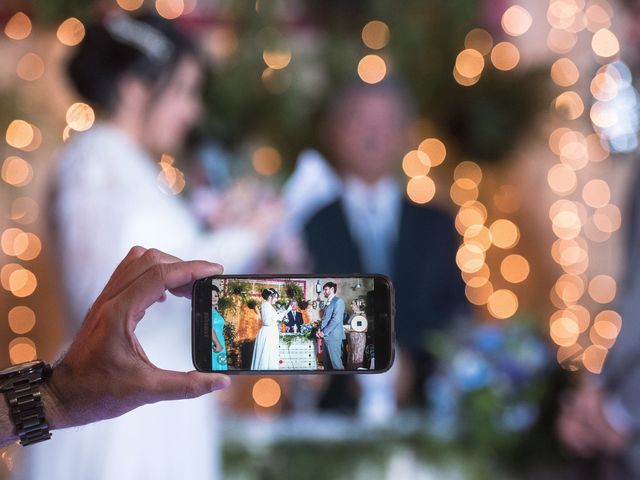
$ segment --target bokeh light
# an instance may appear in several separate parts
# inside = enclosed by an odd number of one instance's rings
[[[59,27],[56,34],[59,41],[63,44],[69,46],[74,46],[80,43],[83,39],[85,35],[85,27],[81,21],[74,17],[70,17],[62,22]]]
[[[615,34],[606,28],[604,28],[597,31],[593,36],[591,44],[594,53],[600,57],[605,58],[613,57],[619,53],[620,47],[618,40]]]
[[[526,280],[530,272],[529,262],[522,255],[513,254],[504,258],[501,263],[500,270],[503,277],[511,283],[520,283]]]
[[[608,183],[603,180],[597,179],[592,179],[585,184],[582,191],[582,198],[586,204],[594,208],[601,208],[608,204],[611,198],[611,194]]]
[[[280,169],[282,165],[282,157],[278,150],[271,146],[262,146],[255,150],[252,156],[252,164],[255,171],[261,175],[267,176],[271,176],[277,173]]]
[[[175,19],[179,17],[184,13],[185,6],[183,0],[156,0],[155,5],[156,10],[159,15],[167,19],[171,20]]]
[[[520,235],[518,227],[512,222],[506,219],[498,219],[491,224],[490,229],[492,236],[494,245],[503,249],[508,249],[513,247],[518,243]]]
[[[560,94],[554,101],[554,105],[557,112],[569,120],[574,120],[580,117],[584,111],[584,105],[580,96],[575,91],[567,91]]]
[[[17,306],[8,311],[8,323],[10,328],[15,334],[22,335],[27,333],[33,329],[36,323],[36,316],[33,310],[26,306]]]
[[[45,66],[41,57],[34,53],[27,53],[19,60],[16,68],[16,72],[19,78],[26,81],[34,81],[40,78],[44,73]]]
[[[144,0],[116,0],[119,7],[127,11],[134,11],[142,7]]]
[[[602,274],[593,277],[590,281],[588,287],[588,292],[591,298],[596,302],[603,304],[611,303],[614,299],[616,294],[616,282],[611,276]]]
[[[471,201],[477,200],[479,193],[478,185],[468,178],[460,178],[462,179],[455,180],[450,189],[450,196],[453,202],[458,205],[461,206]]]
[[[427,154],[431,166],[434,167],[439,165],[443,163],[446,157],[446,148],[443,142],[436,138],[425,138],[419,145],[418,149],[423,152]]]
[[[512,291],[505,289],[501,289],[493,292],[490,297],[487,306],[489,313],[497,319],[506,319],[513,316],[518,311],[518,298]]]
[[[553,63],[551,69],[551,77],[554,83],[562,87],[568,87],[574,85],[578,80],[580,76],[579,70],[573,61],[568,58],[560,58]]]
[[[261,79],[266,89],[269,93],[276,94],[280,94],[286,91],[289,87],[291,83],[291,75],[285,70],[275,70],[269,67],[268,67],[262,72]]]
[[[390,31],[388,26],[382,21],[375,20],[369,22],[363,27],[362,34],[362,42],[369,48],[376,50],[386,47],[390,39]]]
[[[17,364],[35,360],[37,357],[37,352],[35,344],[32,340],[26,337],[18,337],[9,342],[9,357],[12,364]]]
[[[16,12],[9,20],[5,26],[4,31],[5,35],[11,39],[16,40],[22,40],[28,37],[32,30],[32,23],[29,17],[24,12]]]
[[[483,55],[489,54],[494,43],[491,34],[487,31],[483,29],[479,28],[475,28],[468,32],[465,38],[464,44],[465,48],[475,50],[479,52]]]
[[[459,247],[456,256],[456,262],[461,272],[472,273],[479,271],[485,263],[485,253],[480,246],[473,244],[466,243]]]
[[[30,164],[20,157],[14,156],[9,156],[4,161],[0,171],[0,175],[3,181],[15,187],[21,187],[29,184],[33,177],[33,169]]]
[[[405,155],[403,159],[402,166],[403,170],[407,176],[412,177],[420,175],[427,175],[431,167],[430,160],[427,154],[419,150],[412,150]]]
[[[569,310],[563,310],[553,315],[550,320],[550,338],[558,345],[564,347],[569,347],[575,344],[579,338],[580,332],[578,323],[574,315]]]
[[[513,5],[505,11],[501,19],[501,24],[503,29],[508,35],[515,36],[520,36],[527,32],[530,28],[533,22],[532,16],[525,8],[519,5]]]
[[[380,56],[371,54],[372,55],[367,55],[360,60],[357,68],[358,74],[362,81],[369,84],[377,84],[385,78],[387,71],[386,63]]]
[[[492,283],[489,281],[481,283],[483,284],[477,287],[468,284],[465,288],[465,295],[468,300],[471,304],[479,306],[486,305],[491,297],[494,291]]]
[[[569,167],[563,164],[556,164],[551,167],[547,175],[547,181],[550,187],[556,194],[565,195],[572,193],[575,189],[577,184],[577,178],[575,172]]]
[[[292,53],[290,49],[286,48],[281,48],[277,49],[265,49],[263,52],[263,59],[266,65],[270,68],[274,70],[278,70],[286,68],[290,64],[292,57]]]
[[[9,215],[9,219],[23,225],[35,222],[38,218],[40,209],[36,201],[29,197],[19,197],[14,199],[12,203]]]
[[[260,378],[254,385],[252,389],[252,395],[253,399],[258,406],[266,408],[272,407],[278,403],[281,397],[281,387],[274,379],[268,378]]]
[[[577,34],[563,30],[552,28],[547,37],[547,45],[551,51],[557,54],[567,54],[574,48],[577,42]]]
[[[461,272],[461,275],[466,285],[467,285],[471,288],[479,288],[486,284],[489,280],[490,276],[490,270],[487,264],[483,264],[481,268],[478,271],[469,273],[467,272]],[[482,304],[487,303],[489,294],[486,299]]]
[[[436,187],[434,181],[429,177],[425,175],[419,175],[409,179],[407,186],[407,194],[412,201],[419,204],[423,204],[432,200],[436,191]]]
[[[620,229],[622,221],[620,209],[616,205],[610,204],[597,209],[593,216],[593,223],[600,231],[611,233]]]
[[[15,148],[22,149],[30,145],[34,138],[34,129],[31,124],[23,120],[17,119],[11,122],[8,127],[6,133],[6,142],[11,146]]]
[[[500,42],[494,46],[491,52],[491,60],[495,68],[502,71],[506,71],[511,70],[517,66],[520,60],[520,55],[519,51],[515,45],[509,42]]]
[[[611,27],[611,18],[612,12],[607,11],[605,4],[594,3],[588,6],[585,11],[585,15],[588,29],[592,32],[596,32],[601,29],[607,29]]]
[[[583,363],[586,370],[592,373],[596,374],[600,374],[604,365],[605,360],[608,353],[608,349],[599,345],[591,345],[586,348],[583,354]]]
[[[95,114],[92,108],[87,104],[82,102],[78,102],[71,105],[66,112],[66,120],[69,127],[74,130],[79,131],[89,130],[95,121]]]
[[[486,251],[491,247],[493,238],[489,229],[485,226],[480,224],[476,224],[471,226],[467,228],[463,235],[465,244],[474,245],[478,246],[482,251]]]
[[[479,51],[472,49],[466,49],[460,52],[456,58],[455,69],[462,77],[469,78],[474,78],[480,75],[485,65],[484,57]]]

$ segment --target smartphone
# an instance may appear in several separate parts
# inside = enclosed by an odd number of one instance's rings
[[[223,275],[204,278],[194,282],[192,300],[192,353],[194,365],[198,371],[213,372],[267,374],[288,373],[379,373],[388,370],[393,363],[395,338],[394,321],[394,290],[391,282],[386,276],[352,274],[327,276],[309,275]]]

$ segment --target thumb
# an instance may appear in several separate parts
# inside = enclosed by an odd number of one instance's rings
[[[167,400],[177,400],[182,399],[195,398],[214,391],[226,388],[230,385],[230,378],[225,375],[213,373],[206,373],[197,371],[181,372],[157,369],[156,377],[153,382],[152,393],[152,402]]]

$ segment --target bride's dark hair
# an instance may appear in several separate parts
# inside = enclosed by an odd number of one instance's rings
[[[263,299],[268,300],[274,295],[278,296],[279,295],[277,291],[273,288],[267,288],[262,291],[262,295]]]
[[[183,57],[188,55],[199,56],[195,44],[171,22],[157,15],[143,14],[133,16],[119,14],[109,16],[101,22],[88,27],[84,38],[69,61],[67,71],[69,79],[75,88],[94,108],[108,112],[114,109],[117,102],[118,81],[129,74],[149,83],[155,90],[160,90]]]

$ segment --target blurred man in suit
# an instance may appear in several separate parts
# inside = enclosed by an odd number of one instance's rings
[[[404,195],[403,186],[396,176],[399,172],[402,157],[409,149],[407,133],[413,119],[410,100],[397,84],[383,82],[375,85],[358,84],[342,91],[331,104],[323,128],[327,156],[342,177],[343,187],[340,198],[318,211],[305,226],[306,243],[317,272],[347,273],[356,272],[382,273],[392,278],[396,291],[396,329],[398,342],[414,367],[412,401],[423,402],[423,382],[432,364],[425,351],[428,332],[448,328],[458,309],[466,308],[463,284],[454,259],[459,241],[451,216],[437,208],[413,204]]]

